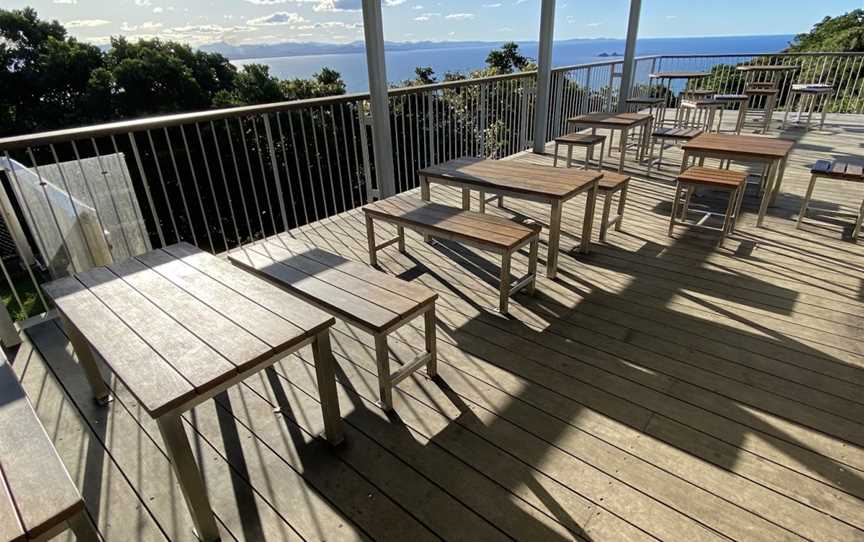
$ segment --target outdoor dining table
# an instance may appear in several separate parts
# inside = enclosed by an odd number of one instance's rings
[[[528,164],[505,160],[490,160],[474,158],[459,158],[420,170],[421,196],[424,201],[430,201],[431,195],[430,184],[436,183],[462,189],[462,209],[470,210],[470,190],[477,190],[480,194],[480,213],[485,211],[486,193],[542,203],[551,205],[547,254],[547,275],[551,280],[557,276],[557,272],[563,204],[579,194],[587,192],[586,207],[584,213],[580,252],[585,253],[589,252],[595,206],[602,172]]]
[[[672,87],[672,81],[677,80],[682,80],[686,81],[702,79],[708,77],[710,74],[706,72],[687,71],[671,72],[659,72],[649,74],[649,80],[655,80],[659,81],[660,86],[664,87],[664,82],[668,84],[670,98],[674,94]],[[664,108],[659,119],[655,122],[658,126],[662,126],[666,123],[665,116],[665,108]],[[666,105],[668,108],[671,104],[667,103]]]
[[[78,360],[99,403],[105,405],[112,397],[96,363],[97,354],[145,411],[157,422],[168,456],[189,509],[199,538],[207,542],[219,539],[220,535],[199,469],[184,428],[183,414],[257,373],[304,346],[311,345],[321,403],[325,436],[332,445],[342,441],[342,426],[335,383],[335,368],[328,334],[335,318],[277,287],[191,245],[181,243],[139,255],[126,261],[92,269],[44,285],[44,291],[55,303]]]
[[[767,78],[767,82],[773,83],[777,85],[779,76],[786,73],[797,71],[800,67],[796,65],[743,65],[735,67],[737,71],[744,73],[747,79],[747,83],[755,82],[761,75],[763,79]]]
[[[620,156],[618,172],[623,172],[628,137],[628,133],[642,125],[642,132],[637,151],[637,160],[641,161],[644,157],[652,129],[654,117],[650,114],[638,113],[611,113],[597,112],[569,118],[567,122],[568,129],[579,127],[590,127],[594,135],[597,129],[608,129],[613,135],[615,130],[620,130],[619,152]],[[612,143],[610,135],[609,147],[611,156]]]
[[[691,159],[698,159],[700,163],[706,158],[762,164],[767,167],[762,186],[763,192],[756,225],[761,227],[769,204],[773,202],[779,192],[789,155],[795,144],[794,141],[765,136],[705,133],[696,137],[683,145],[684,155],[681,168],[682,173],[688,166]]]

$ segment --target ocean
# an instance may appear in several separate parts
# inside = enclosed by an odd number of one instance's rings
[[[779,52],[788,46],[793,35],[663,38],[642,39],[637,42],[637,55],[680,54],[719,54]],[[418,66],[431,66],[440,78],[446,72],[464,72],[485,66],[485,57],[496,45],[490,45],[450,48],[389,51],[386,54],[388,81],[395,83],[414,77],[414,69]],[[349,92],[362,92],[368,89],[365,55],[361,53],[350,53],[233,60],[234,65],[240,66],[250,63],[267,64],[272,74],[280,78],[308,78],[325,66],[340,72]],[[608,60],[599,54],[624,54],[624,39],[594,39],[556,42],[553,48],[553,66],[563,66]],[[537,43],[520,43],[520,50],[530,58],[537,58]]]

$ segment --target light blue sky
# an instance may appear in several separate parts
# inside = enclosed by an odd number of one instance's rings
[[[133,37],[157,36],[188,42],[194,45],[224,40],[236,44],[295,41],[348,42],[363,38],[358,0],[3,0],[4,8],[34,6],[43,18],[55,18],[66,24],[72,35],[102,44],[109,36],[121,34]],[[640,37],[776,34],[804,32],[825,15],[836,15],[864,6],[864,0],[710,0],[643,0]],[[532,40],[537,38],[540,0],[384,0],[385,39],[393,41],[435,40]],[[585,37],[623,37],[626,27],[629,0],[558,0],[555,39]]]

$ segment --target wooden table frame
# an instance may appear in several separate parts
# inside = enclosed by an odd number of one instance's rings
[[[298,326],[299,333],[279,346],[264,352],[260,360],[253,358],[222,378],[212,380],[205,386],[194,386],[193,392],[143,407],[156,422],[165,443],[166,451],[188,507],[198,537],[207,542],[219,540],[220,534],[199,468],[183,425],[183,414],[274,364],[278,361],[306,346],[311,344],[324,424],[324,435],[329,444],[336,445],[343,441],[343,430],[335,379],[335,364],[330,342],[330,329],[335,322],[333,316],[323,315],[315,325],[305,329]],[[72,317],[67,314],[67,310],[87,306],[84,298],[100,299],[86,287],[82,290],[74,278],[64,278],[44,286],[45,292],[56,304],[60,318],[97,402],[103,406],[111,400],[111,391],[102,376],[96,361],[97,348],[91,345]],[[138,400],[134,389],[110,366],[110,360],[106,360],[107,365]],[[111,343],[103,334],[97,338],[93,338],[106,348]],[[134,334],[139,334],[131,324],[118,316],[119,320]],[[67,295],[80,295],[83,305],[78,305],[76,298],[64,299]],[[140,340],[151,350],[158,353],[157,349],[140,336]],[[89,309],[80,309],[79,317],[91,316]],[[191,333],[184,323],[177,321],[178,328],[185,328],[184,332]],[[87,328],[94,332],[96,325],[87,321]],[[268,284],[267,287],[281,293],[276,287]],[[126,378],[131,375],[126,364]],[[237,268],[236,273],[246,273]],[[308,305],[297,299],[298,304]],[[169,370],[167,358],[163,358]]]
[[[549,234],[547,249],[547,277],[554,280],[557,276],[557,270],[560,247],[560,240],[563,204],[582,193],[587,191],[582,236],[580,243],[580,253],[587,254],[590,250],[593,222],[601,172],[596,172],[596,178],[591,182],[587,182],[565,198],[556,198],[539,194],[528,194],[487,183],[473,182],[467,179],[460,179],[428,174],[421,170],[420,175],[421,199],[429,202],[431,198],[431,184],[435,183],[462,189],[462,208],[470,211],[470,190],[477,190],[480,194],[479,212],[485,212],[486,192],[502,198],[506,196],[550,205]],[[504,205],[499,198],[499,206]]]
[[[680,170],[682,174],[690,165],[690,160],[698,161],[698,165],[702,165],[707,158],[730,161],[737,161],[761,164],[766,167],[762,187],[762,196],[757,219],[757,227],[761,227],[769,205],[773,203],[779,193],[791,149],[791,144],[785,155],[781,156],[755,152],[742,153],[731,150],[727,151],[718,149],[713,150],[699,149],[699,138],[705,135],[695,138],[683,146],[684,153]],[[760,136],[745,136],[722,134],[726,137],[737,138],[758,137]],[[720,134],[706,134],[716,137]]]
[[[621,132],[619,140],[619,162],[618,173],[623,172],[624,168],[628,138],[628,132],[641,126],[642,130],[637,152],[637,162],[643,161],[647,151],[647,147],[654,124],[654,118],[652,114],[632,113],[624,113],[620,114],[591,114],[574,117],[567,119],[568,131],[580,126],[591,128],[592,134],[596,134],[597,129],[606,129],[610,131],[608,150],[610,156],[614,146],[612,141],[616,130]],[[627,123],[611,120],[622,118],[626,115],[636,116]],[[602,120],[603,115],[608,120]],[[597,119],[591,119],[594,115]]]

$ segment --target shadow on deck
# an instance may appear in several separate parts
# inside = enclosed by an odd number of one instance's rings
[[[195,410],[186,418],[225,540],[375,539],[666,540],[864,540],[864,245],[845,242],[843,222],[809,223],[797,231],[793,223],[808,176],[806,167],[817,158],[860,155],[864,141],[864,116],[831,117],[825,131],[783,133],[800,139],[778,202],[761,230],[754,227],[756,197],[748,196],[740,231],[719,251],[711,236],[686,232],[667,237],[668,204],[674,191],[670,169],[646,180],[635,163],[623,231],[613,233],[588,256],[564,252],[578,243],[583,207],[581,200],[566,205],[559,279],[540,278],[536,296],[517,295],[508,318],[496,314],[497,294],[486,279],[498,275],[494,257],[449,243],[426,245],[418,235],[408,234],[408,257],[390,249],[379,254],[382,269],[438,291],[440,378],[409,377],[394,394],[395,415],[378,410],[374,350],[369,337],[338,322],[332,342],[340,367],[340,400],[346,420],[346,444],[334,451],[314,436],[323,429],[310,352],[304,351]],[[191,522],[170,471],[156,427],[120,386],[110,409],[95,407],[62,330],[52,320],[29,329],[29,338],[14,355],[14,366],[107,540],[192,540]],[[295,236],[356,261],[367,261],[363,213],[355,210],[298,229]],[[828,185],[818,191],[813,206],[851,213],[861,202],[860,186]],[[423,327],[405,326],[390,341],[396,357],[410,360],[423,343]],[[544,207],[508,198],[504,209],[487,208],[496,214],[544,220]],[[458,206],[460,196],[449,189],[435,188],[432,199]],[[520,155],[512,159],[551,164],[551,156]],[[709,193],[693,202],[712,209],[720,201]],[[669,150],[666,160],[681,160],[678,150]],[[524,272],[524,259],[517,258],[514,273]]]

